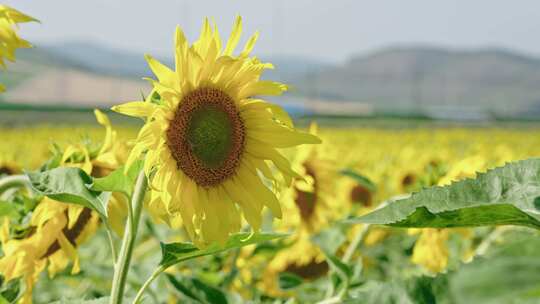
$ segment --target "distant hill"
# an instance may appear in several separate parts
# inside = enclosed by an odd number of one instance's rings
[[[129,77],[143,77],[152,76],[143,55],[139,53],[131,53],[123,50],[119,50],[86,42],[69,42],[61,45],[49,46],[45,48],[47,52],[63,58],[70,61],[78,62],[87,69],[102,74]],[[261,60],[272,62],[276,68],[265,73],[264,77],[268,79],[275,79],[289,82],[303,77],[309,74],[319,72],[331,65],[316,59],[294,56],[280,55],[278,56],[261,56]],[[168,66],[172,67],[174,63],[172,56],[167,58],[153,55]]]
[[[59,105],[73,107],[107,107],[112,104],[124,101],[140,99],[141,91],[148,93],[150,89],[148,83],[138,78],[120,74],[106,73],[99,69],[92,66],[89,61],[80,60],[74,56],[68,56],[61,52],[57,52],[55,48],[37,47],[30,49],[17,50],[17,63],[9,65],[8,71],[0,74],[0,83],[7,85],[7,91],[0,95],[0,102],[20,104],[45,105]]]
[[[120,50],[88,42],[68,42],[54,45],[39,45],[32,49],[19,50],[17,54],[17,63],[10,66],[9,72],[0,75],[0,82],[8,85],[9,90],[6,94],[0,95],[0,99],[8,102],[38,104],[93,105],[106,105],[128,99],[139,98],[141,91],[148,92],[149,88],[146,82],[142,81],[142,77],[153,77],[144,58],[144,54]],[[319,72],[330,65],[313,59],[282,55],[275,57],[262,56],[261,60],[272,62],[276,68],[265,74],[264,78],[288,82],[303,78],[307,74]],[[170,58],[155,56],[162,62],[173,67],[172,53]]]
[[[110,47],[100,45],[88,42],[80,42],[72,41],[61,44],[46,46],[42,47],[44,51],[71,62],[77,62],[85,69],[100,74],[112,76],[129,77],[141,78],[151,76],[151,73],[144,58],[144,54],[115,49]],[[164,60],[169,64],[173,60]]]
[[[261,56],[261,60],[272,62],[277,69],[266,72],[264,78],[277,80],[292,84],[292,91],[283,102],[318,112],[338,113],[355,114],[382,112],[420,113],[436,117],[478,117],[482,119],[493,114],[499,116],[540,117],[540,59],[497,48],[461,50],[419,46],[385,48],[366,55],[355,56],[341,65],[333,65],[316,59],[297,56]],[[143,55],[90,43],[70,42],[61,44],[44,46],[18,52],[18,63],[9,67],[9,72],[0,74],[0,82],[8,85],[8,92],[0,96],[0,100],[17,103],[104,106],[121,101],[140,98],[141,92],[148,92],[151,88],[140,78],[152,75],[146,64]],[[158,58],[168,65],[172,65],[172,56],[168,58]]]
[[[540,60],[515,53],[508,50],[494,48],[473,50],[453,50],[431,47],[409,47],[407,48],[389,48],[380,50],[367,55],[353,57],[344,64],[326,69],[298,80],[299,94],[320,99],[356,101],[375,105],[380,108],[404,109],[409,108],[419,109],[433,107],[452,107],[473,108],[500,113],[518,113],[530,107],[538,108],[540,104]]]

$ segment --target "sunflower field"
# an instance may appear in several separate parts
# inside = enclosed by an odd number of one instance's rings
[[[281,107],[265,100],[265,96],[278,96],[289,89],[286,84],[260,78],[264,71],[274,67],[251,54],[259,33],[253,34],[243,46],[238,46],[242,30],[242,18],[236,18],[231,35],[223,40],[214,24],[205,19],[198,39],[190,44],[179,26],[174,34],[174,67],[168,67],[149,55],[145,57],[154,75],[151,92],[137,101],[121,101],[110,109],[94,110],[95,125],[34,124],[11,126],[0,124],[0,214],[1,220],[0,303],[483,303],[540,303],[540,235],[540,159],[540,126],[533,123],[465,126],[433,123],[368,126],[331,126],[306,116],[299,124]],[[17,35],[17,23],[37,21],[10,7],[0,6],[0,59],[14,61],[15,49],[32,46]],[[132,124],[115,123],[121,115],[132,117]]]

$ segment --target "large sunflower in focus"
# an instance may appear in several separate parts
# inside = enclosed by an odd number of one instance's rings
[[[238,16],[231,34],[223,49],[219,31],[205,20],[198,40],[190,46],[181,29],[177,27],[175,43],[175,70],[171,70],[150,56],[146,58],[158,81],[151,80],[155,93],[160,96],[159,102],[145,101],[130,102],[112,108],[117,112],[146,119],[125,167],[146,151],[144,171],[149,178],[153,193],[152,204],[162,204],[171,216],[181,216],[185,227],[191,239],[200,246],[215,241],[224,242],[229,234],[239,230],[241,221],[240,211],[255,231],[261,227],[261,213],[264,206],[268,207],[276,217],[281,217],[280,205],[273,192],[265,184],[276,186],[282,180],[274,175],[273,166],[280,172],[288,185],[297,174],[291,169],[289,162],[275,149],[290,147],[302,144],[320,142],[318,138],[309,134],[300,133],[295,130],[289,117],[281,108],[256,97],[263,95],[280,95],[287,89],[286,85],[277,82],[260,80],[261,72],[273,66],[249,56],[258,37],[257,33],[252,36],[238,56],[233,54],[242,33],[241,18]]]

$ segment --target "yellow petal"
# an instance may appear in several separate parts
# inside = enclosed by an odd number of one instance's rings
[[[78,254],[76,249],[65,236],[64,233],[60,233],[60,234],[57,239],[61,248],[64,252],[73,262],[72,274],[76,274],[76,273],[80,272],[80,267]]]
[[[146,54],[145,57],[150,68],[156,76],[160,82],[169,87],[175,89],[179,88],[176,73],[166,66],[154,58],[150,55]]]
[[[230,36],[227,42],[226,47],[223,54],[227,56],[231,56],[235,49],[240,39],[242,32],[242,20],[241,16],[237,16]]]
[[[246,57],[250,54],[254,47],[257,40],[258,40],[259,32],[257,31],[252,35],[246,44],[243,51],[241,52],[240,56],[242,57]]]
[[[241,99],[262,95],[269,95],[271,96],[280,95],[289,88],[284,84],[277,82],[265,80],[261,80],[263,81],[259,81],[251,83],[242,88],[238,94],[238,97]]]
[[[128,102],[120,105],[114,106],[111,109],[116,112],[126,115],[136,117],[145,117],[150,116],[158,109],[157,105],[152,103],[141,101],[135,101],[131,102]]]

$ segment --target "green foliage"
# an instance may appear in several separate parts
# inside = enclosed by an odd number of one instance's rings
[[[109,298],[107,297],[100,297],[102,298],[86,300],[80,299],[64,299],[50,303],[53,304],[108,304],[109,302]]]
[[[279,274],[278,280],[278,284],[280,288],[280,289],[284,290],[293,289],[299,286],[303,283],[303,279],[299,276],[295,274],[288,272],[283,272]]]
[[[77,168],[57,168],[42,172],[31,172],[27,174],[30,179],[33,188],[39,193],[43,195],[62,202],[78,204],[94,210],[103,218],[107,218],[107,204],[110,194],[109,192],[103,192],[92,190],[93,179],[81,169]]]
[[[283,234],[273,233],[259,233],[255,234],[247,233],[238,233],[229,237],[226,243],[222,246],[218,244],[213,244],[204,249],[200,249],[191,243],[168,243],[170,244],[161,243],[162,257],[159,265],[166,268],[178,263],[195,258],[208,255],[212,255],[229,250],[268,241],[287,236]]]
[[[396,282],[384,282],[370,281],[361,286],[350,291],[350,297],[342,302],[350,304],[359,302],[367,304],[392,303],[409,304],[417,303],[411,299],[411,298],[403,284]]]
[[[13,204],[10,202],[4,201],[0,201],[0,217],[9,216],[7,217],[14,218],[18,218],[19,216],[17,205]]]
[[[322,230],[317,235],[313,236],[311,240],[326,252],[330,254],[334,254],[346,241],[346,231],[342,225],[335,225],[335,226]]]
[[[143,163],[142,161],[136,161],[129,169],[126,173],[125,171],[125,167],[121,167],[115,170],[107,176],[99,178],[94,178],[92,186],[91,184],[91,189],[95,191],[108,192],[120,192],[124,194],[130,198],[133,192],[134,185],[139,173],[142,169]]]
[[[9,303],[14,303],[19,295],[19,294],[21,290],[20,284],[22,282],[18,279],[14,280],[12,280],[8,282],[2,282],[2,285],[0,289],[0,304]]]
[[[223,291],[218,288],[212,286],[207,284],[201,280],[193,277],[189,277],[175,276],[168,274],[166,276],[168,280],[174,288],[186,297],[191,300],[197,303],[222,304],[228,303],[227,297]]]
[[[331,269],[338,274],[341,278],[345,280],[349,280],[352,277],[353,273],[352,269],[348,265],[344,263],[338,258],[334,255],[328,252],[327,252],[323,249],[326,259]]]
[[[375,184],[368,178],[351,169],[345,169],[340,172],[340,173],[345,176],[351,177],[352,178],[359,184],[366,188],[371,192],[376,192],[377,188]]]
[[[478,174],[477,178],[460,181],[444,187],[434,187],[426,189],[418,193],[414,193],[411,197],[393,202],[382,208],[362,217],[350,219],[349,222],[358,223],[382,224],[399,227],[434,227],[438,228],[451,227],[468,227],[492,225],[519,225],[540,229],[540,211],[535,207],[535,202],[540,195],[540,159],[531,159],[508,164],[502,167],[491,170],[486,173]]]
[[[458,271],[449,275],[451,292],[457,303],[502,303],[526,303],[530,301],[537,303],[540,292],[540,261],[537,256],[540,251],[540,240],[536,234],[529,237],[518,237],[511,235],[516,240],[490,253],[484,258],[477,258],[472,263],[463,265]]]

